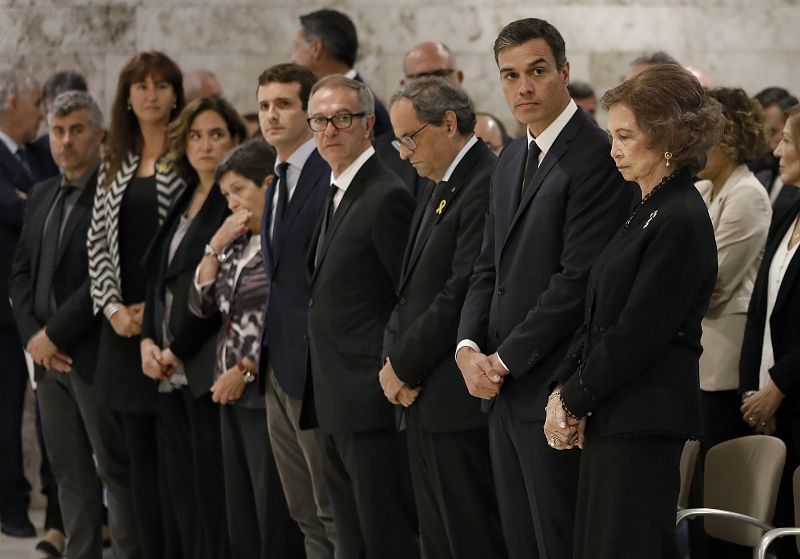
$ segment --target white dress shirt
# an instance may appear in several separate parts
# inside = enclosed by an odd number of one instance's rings
[[[313,136],[293,152],[286,161],[289,165],[286,172],[287,190],[287,197],[286,204],[288,205],[296,188],[300,175],[305,164],[316,146]],[[278,203],[278,194],[279,190],[277,187],[273,195],[269,233],[270,240],[272,239],[274,227],[276,210]],[[279,164],[283,163],[281,159],[276,159],[275,166],[276,173]]]
[[[333,198],[333,212],[334,214],[351,183],[353,179],[361,168],[371,156],[375,154],[375,150],[371,144],[367,149],[363,152],[336,178],[331,171],[331,178],[330,183],[336,185],[338,189]]]

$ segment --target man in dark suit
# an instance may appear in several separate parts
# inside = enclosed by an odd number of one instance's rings
[[[322,9],[300,16],[301,27],[296,36],[291,61],[309,67],[319,79],[334,74],[342,74],[347,77],[363,83],[363,79],[354,67],[358,49],[358,39],[356,27],[350,18],[344,13],[330,9]],[[373,131],[376,137],[391,134],[392,130],[388,112],[382,102],[375,95],[374,106],[375,123]]]
[[[505,557],[492,479],[486,416],[480,410],[480,401],[468,394],[453,357],[460,314],[475,260],[480,250],[485,216],[488,205],[490,179],[496,158],[473,133],[475,114],[471,100],[461,88],[434,77],[422,77],[405,86],[392,99],[390,111],[400,156],[430,180],[414,215],[398,292],[399,300],[386,327],[384,346],[385,364],[378,377],[388,401],[405,406],[399,417],[404,418],[414,492],[419,515],[422,556],[427,558],[456,559]]]
[[[549,447],[542,432],[545,406],[552,377],[581,321],[588,274],[594,260],[627,216],[634,191],[620,176],[609,154],[610,148],[605,134],[592,124],[568,96],[569,68],[562,36],[550,23],[536,19],[523,19],[507,25],[498,35],[494,48],[504,94],[514,116],[527,126],[527,137],[511,142],[501,154],[492,178],[492,191],[481,253],[475,265],[458,332],[457,362],[471,394],[487,400],[492,461],[504,534],[510,558],[565,558],[571,555],[579,454],[577,449],[559,452]]]
[[[423,77],[440,77],[454,86],[460,86],[463,81],[463,72],[457,68],[452,52],[445,44],[438,42],[423,42],[410,49],[404,58],[403,67],[404,78],[399,81],[402,87],[406,82]],[[385,165],[400,178],[415,198],[419,199],[428,181],[425,177],[420,176],[409,161],[400,157],[397,151],[392,144],[395,138],[392,133],[376,138],[375,145],[376,151]]]
[[[38,84],[18,70],[0,71],[0,357],[4,361],[0,374],[0,529],[6,534],[19,537],[34,537],[35,531],[27,516],[30,486],[24,476],[22,455],[21,428],[24,397],[28,375],[24,355],[9,303],[8,283],[13,255],[22,225],[26,199],[35,183],[52,176],[58,171],[47,150],[34,143],[42,115],[40,109],[41,94]]]
[[[307,373],[308,342],[307,337],[309,287],[306,269],[306,255],[325,202],[330,169],[316,149],[312,133],[306,121],[308,98],[317,77],[307,68],[294,64],[279,64],[264,71],[259,77],[257,93],[260,125],[264,138],[277,152],[275,177],[266,194],[261,240],[264,260],[271,286],[263,332],[259,379],[260,386],[266,391],[268,428],[278,471],[285,491],[290,513],[304,533],[306,553],[309,559],[334,558],[335,536],[330,500],[323,480],[321,450],[315,431],[300,430],[299,421]]]
[[[53,101],[49,118],[51,147],[63,173],[38,184],[28,200],[24,224],[14,260],[11,287],[13,309],[19,333],[36,365],[37,396],[47,448],[59,488],[65,527],[68,536],[67,555],[77,557],[101,557],[102,504],[100,487],[93,454],[105,464],[105,457],[97,430],[102,414],[97,408],[92,386],[100,324],[94,315],[89,290],[86,238],[96,185],[101,143],[104,135],[101,112],[95,101],[86,92],[66,92]]]
[[[319,152],[331,167],[325,208],[308,256],[311,290],[309,304],[309,341],[312,382],[307,382],[303,408],[303,426],[319,424],[323,455],[323,473],[329,489],[337,535],[336,558],[413,558],[419,556],[405,444],[402,435],[395,430],[393,406],[384,398],[377,380],[381,359],[383,331],[395,302],[402,258],[413,210],[413,200],[397,178],[383,166],[371,145],[374,101],[371,91],[360,82],[338,75],[322,79],[312,90],[308,113]]]

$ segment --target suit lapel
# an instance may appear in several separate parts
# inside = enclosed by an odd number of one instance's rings
[[[90,213],[95,193],[97,178],[97,171],[95,171],[84,187],[69,216],[62,233],[56,258],[56,267],[58,266],[69,242],[77,227],[83,220],[87,213]]]
[[[9,151],[4,142],[0,141],[0,167],[4,168],[11,183],[19,191],[27,193],[33,185],[31,180],[28,176],[21,164],[17,159],[16,156]]]
[[[365,188],[369,179],[372,175],[375,165],[378,160],[377,154],[373,154],[363,165],[355,175],[333,215],[326,232],[325,239],[318,239],[318,241],[323,243],[319,257],[312,276],[312,281],[316,276],[323,263],[326,254],[339,226],[345,218],[354,201],[358,199]]]
[[[60,178],[58,177],[53,180],[45,184],[41,184],[39,187],[48,188],[49,190],[34,214],[31,217],[31,222],[28,227],[30,231],[35,232],[35,240],[33,244],[32,265],[32,272],[31,277],[36,278],[38,274],[38,270],[40,262],[41,246],[44,224],[48,213],[57,195]]]
[[[410,228],[409,241],[404,254],[403,265],[404,275],[409,266],[409,263],[412,257],[412,252],[414,248],[414,240],[417,236],[417,232],[420,228],[422,219],[428,206],[429,199],[435,187],[435,183],[429,181],[424,188],[413,217]]]
[[[515,212],[512,206],[513,218],[503,240],[503,249],[515,227],[525,213],[528,207],[550,172],[558,161],[568,150],[569,144],[577,134],[586,119],[582,112],[579,108],[567,123],[545,155],[534,176],[532,183],[526,190]],[[525,156],[527,152],[523,151],[522,165],[513,184],[515,188],[521,188],[522,177],[524,174]]]
[[[277,269],[286,237],[291,229],[295,220],[308,200],[312,191],[317,187],[326,170],[325,165],[320,165],[321,158],[315,148],[302,168],[296,187],[286,209],[286,215],[281,222],[279,230],[274,232],[274,254],[270,255],[273,260],[272,270]]]

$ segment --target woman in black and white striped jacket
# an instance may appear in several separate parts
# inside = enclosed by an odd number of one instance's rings
[[[172,557],[173,542],[177,537],[162,518],[158,480],[156,423],[157,401],[157,382],[142,374],[139,344],[147,281],[143,258],[153,236],[171,204],[184,189],[185,182],[162,158],[165,154],[167,124],[182,111],[184,103],[181,71],[171,59],[159,52],[143,52],[134,56],[121,71],[112,111],[107,153],[101,168],[88,238],[90,282],[95,312],[103,311],[104,317],[95,378],[95,394],[110,418],[97,425],[115,471],[108,473],[116,483],[109,488],[111,532],[123,556]]]

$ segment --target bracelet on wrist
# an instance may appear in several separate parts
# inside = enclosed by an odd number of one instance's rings
[[[103,309],[103,312],[106,319],[109,320],[117,313],[120,311],[120,306],[115,303],[107,303]]]
[[[243,379],[246,385],[254,381],[256,377],[256,373],[252,370],[248,368],[241,359],[236,365],[239,370],[242,374]]]

